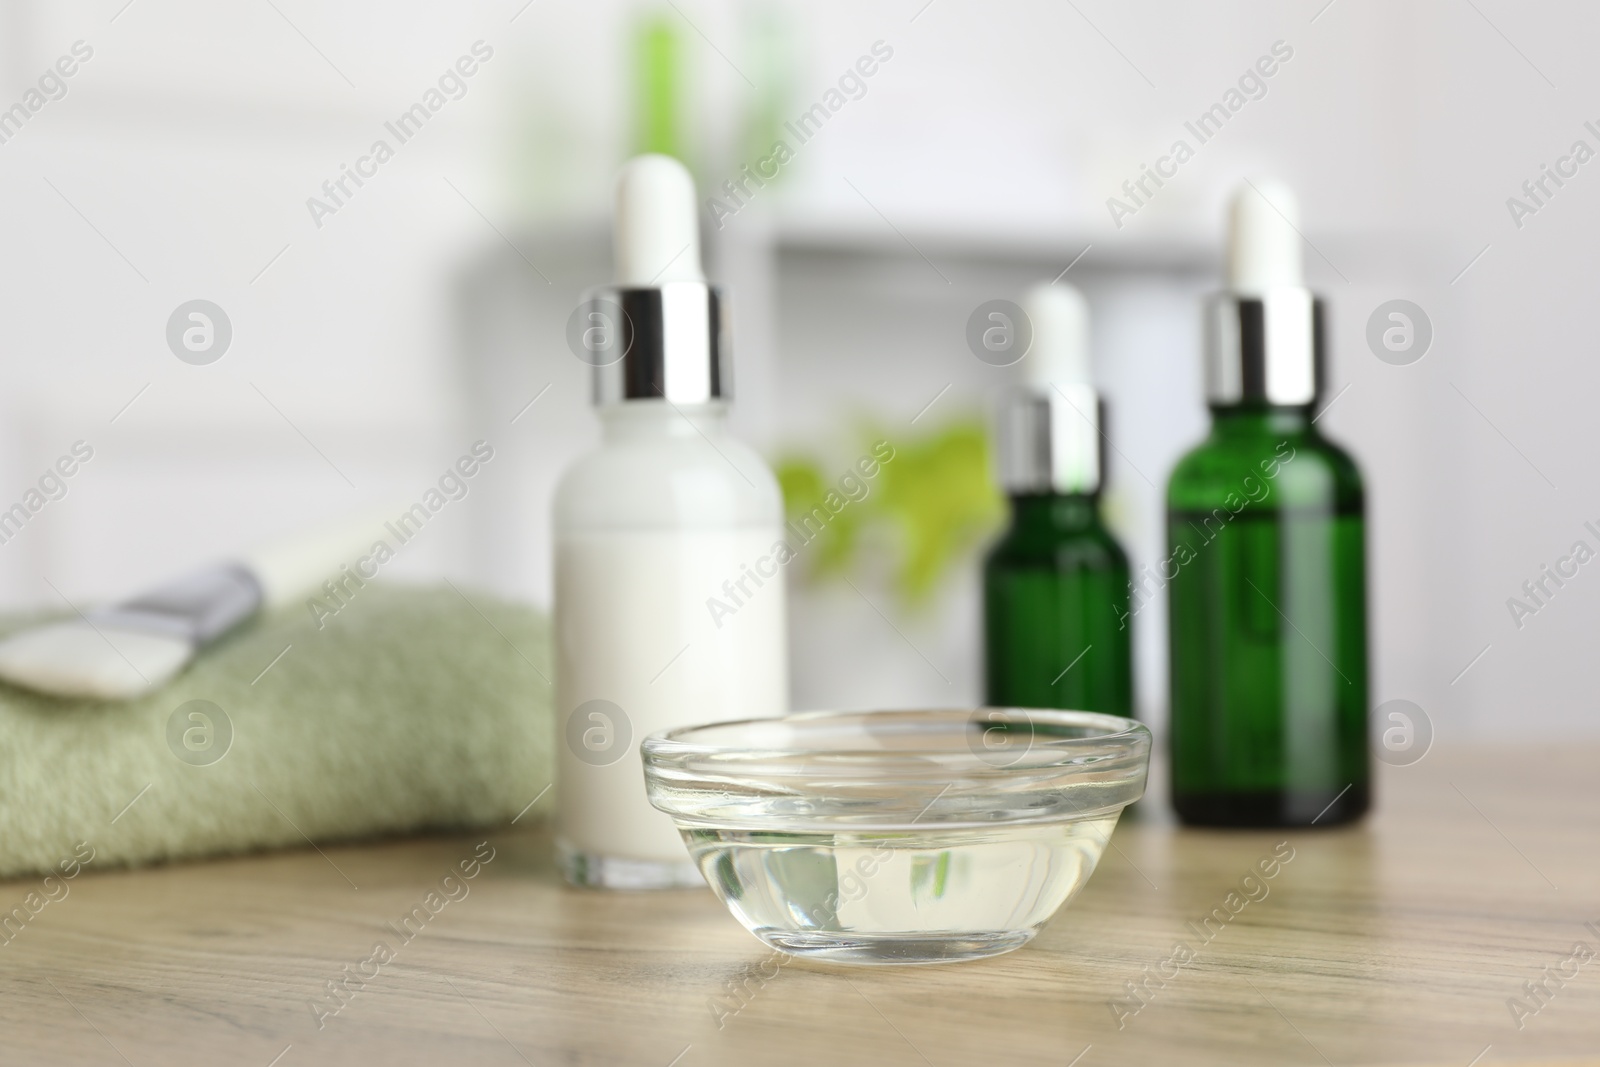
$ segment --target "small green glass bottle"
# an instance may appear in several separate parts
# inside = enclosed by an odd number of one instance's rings
[[[1312,415],[1323,375],[1323,305],[1300,284],[1298,234],[1292,225],[1293,199],[1288,190],[1260,183],[1242,190],[1234,205],[1231,291],[1212,300],[1207,327],[1207,391],[1214,424],[1207,439],[1178,462],[1168,486],[1168,557],[1134,589],[1141,598],[1162,582],[1169,590],[1172,800],[1180,819],[1189,824],[1215,826],[1333,825],[1357,819],[1369,808],[1368,699],[1363,486],[1355,461],[1317,431]]]
[[[1061,285],[1035,287],[1026,300],[1033,338],[1024,367],[1030,382],[1005,397],[997,436],[1002,482],[1010,497],[1011,525],[988,553],[984,569],[986,704],[997,707],[1063,708],[1129,715],[1134,711],[1127,556],[1101,520],[1099,505],[1104,466],[1099,445],[1104,410],[1090,382],[1086,303],[1076,290]]]

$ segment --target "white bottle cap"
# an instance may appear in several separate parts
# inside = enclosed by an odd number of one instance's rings
[[[701,267],[696,195],[692,176],[680,161],[664,155],[650,154],[633,158],[622,169],[616,188],[614,227],[615,284],[620,288],[658,286],[679,281],[705,282]]]
[[[1281,182],[1259,179],[1241,185],[1231,203],[1227,291],[1212,297],[1207,306],[1205,333],[1205,369],[1207,400],[1214,405],[1264,404],[1276,406],[1312,405],[1320,393],[1324,371],[1324,319],[1321,301],[1304,287],[1298,205],[1293,192]]]
[[[1278,288],[1303,287],[1302,252],[1297,198],[1286,185],[1276,180],[1259,179],[1244,184],[1236,191],[1231,205],[1229,263],[1229,288],[1238,295],[1257,295]]]
[[[1103,406],[1092,384],[1088,303],[1080,291],[1068,285],[1039,283],[1023,296],[1023,306],[1032,330],[1031,346],[1022,363],[1026,384],[1010,391],[1002,400],[996,446],[1000,483],[1011,494],[1060,493],[1093,493],[1101,487],[1103,467],[1100,445]]]
[[[588,293],[583,321],[602,327],[603,343],[591,350],[586,343],[579,357],[594,366],[594,399],[601,407],[628,401],[666,401],[673,404],[706,403],[730,398],[729,359],[718,290],[707,284],[701,268],[695,188],[691,175],[680,162],[662,154],[633,157],[622,169],[617,183],[614,221],[615,283]]]
[[[1024,297],[1024,309],[1032,326],[1032,345],[1022,363],[1027,382],[1037,385],[1087,383],[1092,382],[1089,336],[1089,314],[1087,301],[1079,290],[1069,285],[1042,283],[1031,288]]]

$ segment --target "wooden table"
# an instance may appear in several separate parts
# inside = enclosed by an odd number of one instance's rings
[[[477,835],[327,848],[130,872],[86,870],[0,951],[0,1063],[169,1064],[668,1064],[754,1063],[853,1064],[1414,1064],[1600,1063],[1600,960],[1572,961],[1577,942],[1600,954],[1600,749],[1572,747],[1549,751],[1437,750],[1411,768],[1383,768],[1377,814],[1361,829],[1234,833],[1179,831],[1155,812],[1123,823],[1092,882],[1029,948],[995,960],[941,967],[865,970],[790,961],[780,968],[705,890],[629,896],[567,890],[552,869],[548,839],[538,826]],[[1187,925],[1220,907],[1262,857],[1286,840],[1292,859],[1204,943]],[[363,970],[338,1012],[325,984]],[[493,851],[471,880],[440,881],[450,869]],[[0,883],[0,906],[10,907],[38,884]],[[1541,1003],[1523,987],[1561,969],[1576,976],[1550,981]],[[389,925],[422,904],[406,942]],[[1129,999],[1125,985],[1155,974],[1142,1001]],[[1168,961],[1180,939],[1196,951],[1184,967]],[[1510,998],[1539,1010],[1514,1021]],[[388,961],[373,956],[378,940],[397,947]]]

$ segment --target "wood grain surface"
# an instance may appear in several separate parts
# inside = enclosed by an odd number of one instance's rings
[[[1579,958],[1600,948],[1600,748],[1436,750],[1411,768],[1383,768],[1376,814],[1357,829],[1232,833],[1177,830],[1154,797],[1122,823],[1094,879],[1028,948],[994,960],[940,967],[870,969],[775,961],[705,890],[629,895],[568,890],[559,882],[544,829],[525,825],[487,834],[330,847],[139,871],[98,871],[92,861],[71,880],[0,882],[0,909],[25,908],[0,945],[0,1063],[9,1064],[576,1064],[1079,1064],[1419,1064],[1600,1063],[1600,960]],[[1271,880],[1243,881],[1277,847],[1294,851]],[[362,972],[343,1000],[329,996],[328,983]],[[1220,907],[1229,918],[1196,935],[1203,917]],[[1193,958],[1173,960],[1180,941]]]

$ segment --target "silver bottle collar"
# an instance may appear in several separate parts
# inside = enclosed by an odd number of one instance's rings
[[[601,344],[589,348],[594,366],[593,399],[597,407],[635,400],[664,399],[676,404],[700,403],[731,397],[727,340],[723,324],[719,290],[701,282],[671,282],[659,286],[639,288],[606,287],[590,291],[586,299],[588,320],[607,332]]]
[[[129,601],[90,612],[90,624],[110,628],[166,635],[203,647],[230,630],[263,607],[265,595],[259,580],[251,571],[237,564],[220,564],[170,581]]]
[[[1100,440],[1104,421],[1104,408],[1095,389],[1086,383],[1018,387],[1002,397],[997,445],[999,476],[1002,487],[1010,494],[1061,493],[1091,493],[1100,490],[1104,471]]]
[[[1306,288],[1283,288],[1252,296],[1224,293],[1213,296],[1207,306],[1205,329],[1205,369],[1207,400],[1214,404],[1230,405],[1251,402],[1289,406],[1313,404],[1321,392],[1324,360],[1324,311],[1322,301]]]

